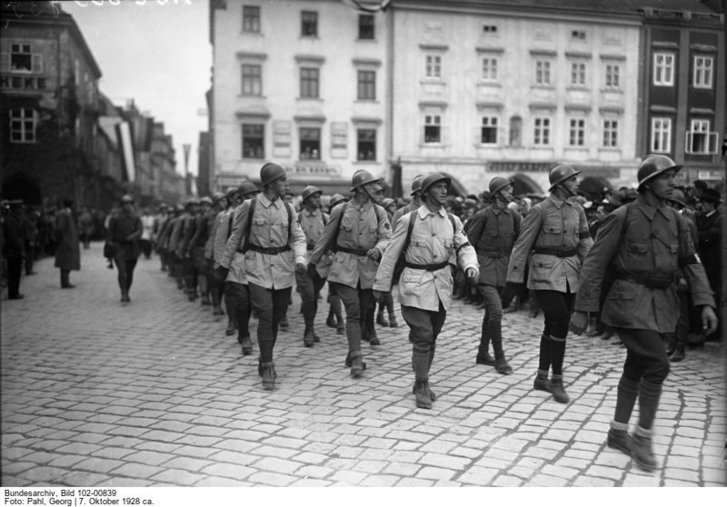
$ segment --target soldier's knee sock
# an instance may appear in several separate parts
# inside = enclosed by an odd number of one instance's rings
[[[635,380],[622,376],[619,382],[617,393],[617,398],[614,419],[617,423],[628,424],[634,407],[639,390],[639,382]]]
[[[551,362],[551,358],[550,347],[551,341],[549,336],[544,333],[541,337],[540,346],[539,361],[539,365],[538,369],[542,371],[548,372],[550,368]]]
[[[490,320],[489,325],[489,329],[488,334],[492,343],[494,353],[496,359],[504,358],[504,353],[502,343],[502,338],[501,319],[495,320]]]
[[[550,343],[551,361],[552,373],[555,375],[562,375],[562,370],[564,359],[566,344],[566,338],[561,338],[550,336]]]
[[[415,380],[419,382],[428,380],[429,364],[429,350],[424,350],[419,345],[415,344],[413,347],[412,360],[412,365],[415,376]]]
[[[642,378],[638,388],[639,410],[639,426],[644,429],[649,430],[652,428],[659,402],[662,389],[662,385],[650,382]]]
[[[347,317],[346,322],[346,332],[349,352],[360,351],[361,349],[361,326],[359,320],[353,320],[349,317]]]
[[[258,344],[260,351],[260,360],[264,363],[273,361],[273,346],[274,348],[273,340],[268,339],[262,340],[258,339]]]

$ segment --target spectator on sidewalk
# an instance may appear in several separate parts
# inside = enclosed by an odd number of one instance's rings
[[[23,298],[24,297],[19,291],[22,269],[23,256],[26,255],[24,246],[25,240],[25,236],[20,217],[20,208],[22,205],[22,201],[18,200],[16,201],[5,201],[0,205],[2,213],[2,253],[6,266],[6,271],[8,291],[8,299],[14,300]]]
[[[62,208],[57,212],[55,222],[56,246],[55,264],[60,270],[60,280],[62,289],[70,289],[76,287],[69,281],[70,271],[78,271],[81,269],[80,258],[79,237],[73,210],[74,201],[69,198],[65,198],[62,202]]]
[[[153,231],[155,221],[155,217],[151,215],[150,211],[148,207],[144,207],[140,218],[142,223],[142,235],[139,241],[140,247],[145,259],[151,259]]]
[[[78,233],[84,249],[90,249],[90,242],[94,232],[94,219],[87,206],[82,206],[78,218]]]

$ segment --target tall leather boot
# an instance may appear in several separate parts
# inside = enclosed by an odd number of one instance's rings
[[[416,406],[420,408],[430,409],[432,406],[432,402],[428,384],[428,374],[430,366],[430,355],[428,350],[425,354],[414,349],[412,356],[412,365],[415,376],[415,381],[414,392],[416,400]]]
[[[499,374],[508,375],[513,372],[505,357],[502,345],[502,341],[501,320],[491,320],[489,323],[489,335],[492,342],[493,348],[495,355],[495,369]]]
[[[481,328],[481,337],[477,355],[476,358],[476,364],[490,366],[494,366],[495,362],[494,358],[489,354],[490,334],[489,318],[485,313]]]

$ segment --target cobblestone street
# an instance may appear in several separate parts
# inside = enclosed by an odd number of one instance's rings
[[[289,309],[290,332],[281,332],[276,347],[277,390],[263,391],[257,372],[257,355],[242,357],[235,338],[225,336],[226,317],[214,317],[210,307],[190,302],[160,268],[157,258],[139,260],[129,306],[120,306],[115,270],[108,270],[98,242],[82,252],[82,271],[70,274],[75,290],[61,290],[52,257],[36,263],[37,274],[21,280],[22,301],[2,301],[2,486],[524,486],[725,486],[725,364],[722,347],[710,341],[701,350],[687,350],[687,360],[671,366],[655,428],[655,451],[661,467],[654,475],[639,471],[625,455],[604,445],[625,350],[599,338],[568,336],[564,380],[571,401],[567,406],[554,402],[547,393],[532,390],[542,318],[531,319],[525,311],[504,316],[505,349],[515,374],[501,377],[492,367],[474,365],[482,314],[471,306],[454,301],[439,341],[430,381],[437,398],[432,411],[415,408],[407,327],[377,328],[382,345],[363,350],[368,368],[361,380],[353,380],[344,364],[347,342],[324,324],[327,305],[322,302],[317,329],[322,341],[313,348],[303,348],[298,298]]]

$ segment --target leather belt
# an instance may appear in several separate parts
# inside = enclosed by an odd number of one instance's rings
[[[672,276],[666,279],[662,273],[658,276],[644,275],[638,275],[627,273],[619,273],[616,278],[641,285],[651,289],[665,289],[671,287],[677,280],[676,275],[670,275]]]
[[[281,247],[262,247],[251,243],[248,245],[248,249],[254,251],[265,254],[272,255],[277,255],[284,252],[292,250],[289,245],[285,245]],[[243,251],[238,249],[242,253],[246,253]]]
[[[431,271],[436,271],[444,268],[449,265],[449,261],[445,261],[437,264],[416,264],[405,262],[405,267],[412,269]]]
[[[577,255],[578,251],[577,248],[565,250],[564,249],[543,247],[534,247],[534,253],[539,254],[551,255],[563,258],[571,257]]]

